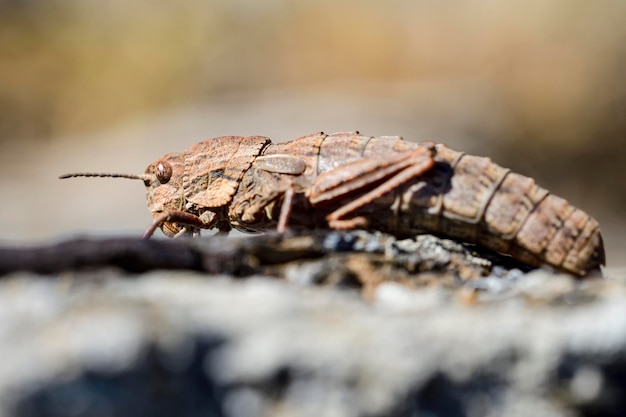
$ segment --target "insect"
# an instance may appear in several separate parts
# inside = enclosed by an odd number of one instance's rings
[[[532,266],[548,265],[582,276],[606,263],[599,223],[586,213],[537,185],[533,179],[513,172],[494,163],[488,158],[469,155],[450,149],[442,144],[408,142],[397,136],[368,137],[355,131],[330,134],[316,133],[283,143],[274,143],[262,136],[229,136],[210,139],[197,143],[181,153],[170,153],[149,165],[142,175],[85,173],[66,174],[59,178],[86,176],[118,177],[142,180],[146,186],[148,206],[154,220],[143,236],[148,239],[159,226],[166,236],[197,235],[201,229],[215,229],[225,233],[232,229],[253,232],[275,229],[285,231],[287,227],[347,229],[363,228],[403,236],[430,233],[474,243],[511,256]]]

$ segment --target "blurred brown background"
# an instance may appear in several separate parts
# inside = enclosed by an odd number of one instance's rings
[[[537,0],[504,3],[496,0],[432,1],[389,0],[384,2],[361,0],[306,1],[272,0],[158,1],[0,0],[0,240],[6,243],[42,241],[83,233],[140,233],[150,221],[141,182],[99,179],[56,180],[58,174],[76,171],[144,172],[145,166],[165,152],[179,151],[202,139],[227,134],[259,134],[283,141],[316,131],[359,130],[367,135],[399,134],[410,140],[434,140],[477,154],[489,155],[500,164],[536,178],[539,183],[594,215],[603,226],[610,264],[626,264],[620,257],[626,245],[622,212],[626,206],[626,1]]]

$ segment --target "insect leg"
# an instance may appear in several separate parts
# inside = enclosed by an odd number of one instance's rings
[[[361,168],[367,164],[367,159],[344,165],[327,172],[328,175],[338,174],[347,179],[337,186],[312,197],[312,202],[330,200],[342,197],[382,181],[380,184],[348,203],[343,205],[325,217],[332,228],[341,229],[348,229],[358,227],[363,227],[366,223],[365,218],[359,217],[352,219],[344,219],[345,216],[356,211],[415,177],[419,176],[433,167],[434,163],[431,149],[427,147],[420,147],[412,151],[402,153],[393,158],[371,158],[370,164],[381,163],[380,170],[372,165],[369,170],[356,171],[358,175],[353,175],[345,171],[353,171],[357,165]]]
[[[166,222],[173,222],[191,226],[195,228],[199,228],[207,226],[200,217],[186,212],[176,210],[172,210],[161,213],[159,216],[155,217],[153,222],[146,230],[141,239],[147,239],[151,237],[157,228]]]
[[[341,218],[355,211],[396,188],[413,178],[417,177],[432,167],[434,161],[431,159],[405,169],[374,189],[345,205],[332,212],[326,217],[331,227],[341,229],[347,229],[364,226],[365,218],[358,217],[353,220],[349,219],[345,220]]]
[[[285,192],[283,201],[280,213],[277,228],[278,233],[284,233],[286,230],[288,219],[291,212],[293,201],[294,191],[293,187],[289,187]]]
[[[320,175],[316,179],[308,194],[309,201],[314,205],[326,205],[335,200],[343,199],[346,195],[371,188],[373,184],[378,183],[414,165],[431,164],[422,171],[429,169],[435,163],[432,159],[434,148],[430,146],[420,146],[413,150],[380,157],[363,158],[352,162],[343,164]]]

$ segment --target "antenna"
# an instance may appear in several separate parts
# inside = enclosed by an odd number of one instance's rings
[[[136,179],[141,180],[145,182],[151,180],[151,176],[145,174],[141,175],[132,174],[112,173],[69,173],[71,174],[66,174],[59,176],[59,179],[64,179],[76,177],[108,177],[119,178]]]

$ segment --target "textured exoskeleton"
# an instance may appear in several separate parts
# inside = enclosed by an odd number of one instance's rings
[[[475,243],[509,255],[532,266],[550,265],[582,276],[606,263],[599,224],[587,214],[535,184],[534,180],[501,167],[487,158],[468,155],[452,150],[441,144],[408,142],[397,136],[368,137],[355,132],[330,134],[316,133],[288,142],[273,144],[268,138],[259,136],[243,137],[232,136],[209,139],[194,145],[183,152],[169,154],[149,165],[144,175],[127,177],[142,179],[146,185],[148,204],[154,218],[153,224],[145,233],[148,238],[159,226],[169,237],[196,233],[201,229],[259,231],[292,227],[348,229],[365,228],[405,236],[427,232]]]

